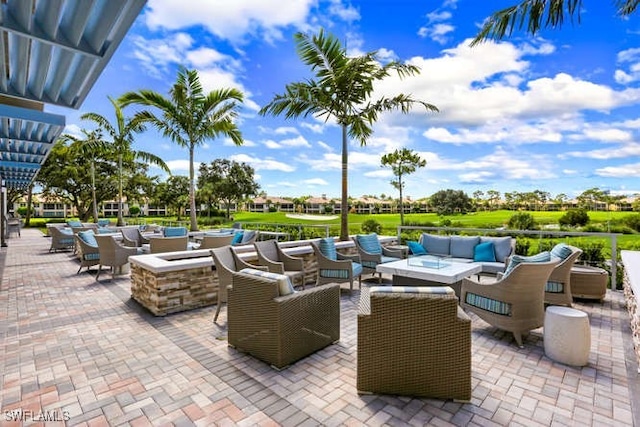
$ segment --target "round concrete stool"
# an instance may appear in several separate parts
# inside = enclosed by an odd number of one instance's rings
[[[549,306],[546,310],[544,322],[544,344],[545,354],[550,358],[554,360],[568,365],[579,366],[583,366],[588,363],[591,341],[590,325],[588,317],[585,312],[567,307],[555,306]]]

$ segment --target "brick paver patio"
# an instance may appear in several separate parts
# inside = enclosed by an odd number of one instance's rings
[[[543,355],[542,329],[534,331],[525,339],[525,349],[518,349],[510,334],[499,331],[473,316],[473,397],[470,403],[378,395],[358,396],[355,386],[356,352],[356,308],[359,294],[342,293],[341,341],[279,372],[256,360],[227,347],[225,339],[226,310],[222,310],[218,326],[212,322],[215,306],[160,318],[151,315],[130,298],[129,281],[126,275],[111,282],[106,273],[98,284],[93,273],[76,274],[78,264],[70,252],[48,253],[49,241],[38,230],[23,229],[21,238],[11,238],[0,252],[0,389],[1,425],[21,425],[11,417],[21,417],[25,425],[43,425],[34,421],[42,412],[49,417],[67,418],[66,425],[198,425],[283,426],[304,425],[437,425],[526,425],[640,425],[638,413],[639,380],[622,292],[608,292],[605,303],[579,302],[574,306],[587,312],[591,323],[592,345],[588,367],[578,368],[555,363]],[[45,425],[64,425],[63,420]]]

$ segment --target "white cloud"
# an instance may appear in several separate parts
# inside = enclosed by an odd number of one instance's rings
[[[493,172],[485,171],[478,172],[472,172],[459,175],[459,178],[462,183],[485,183],[489,181],[496,176]]]
[[[294,147],[299,147],[310,148],[311,144],[301,135],[300,135],[295,138],[284,139],[278,142],[273,140],[268,140],[264,141],[264,145],[268,148],[273,149],[278,149]]]
[[[150,76],[157,78],[161,78],[169,69],[170,64],[181,64],[185,59],[183,55],[185,51],[192,47],[193,41],[192,37],[188,34],[183,32],[178,32],[161,39],[153,39],[136,36],[132,38],[135,47],[134,56],[143,66]]]
[[[332,0],[329,8],[329,12],[333,15],[340,17],[343,21],[350,22],[355,21],[360,19],[360,14],[358,10],[350,4],[348,5],[343,4],[341,0]]]
[[[629,164],[617,166],[610,166],[602,168],[596,169],[595,174],[602,177],[621,178],[636,178],[640,173],[640,163],[633,164]]]
[[[73,136],[77,138],[84,138],[84,135],[81,130],[82,128],[79,126],[75,124],[67,124],[64,129],[64,133]]]
[[[387,169],[379,169],[381,170],[376,170],[364,173],[363,175],[367,177],[374,178],[388,178],[393,177],[393,173],[391,170]]]
[[[242,147],[254,147],[258,145],[253,141],[247,139],[243,139],[243,142]],[[237,147],[237,145],[229,138],[224,138],[223,143],[224,146],[233,147]]]
[[[304,128],[308,129],[314,133],[321,134],[323,133],[324,128],[324,124],[315,124],[303,122],[301,125]]]
[[[325,180],[321,178],[311,178],[313,179],[308,179],[301,181],[305,184],[311,186],[326,186],[330,184]]]
[[[434,41],[438,43],[443,44],[447,43],[449,39],[448,39],[447,35],[455,30],[455,27],[452,25],[443,23],[439,23],[431,26],[426,26],[419,28],[418,35],[422,37],[429,38]]]
[[[286,172],[291,172],[295,171],[295,167],[294,167],[289,164],[285,163],[269,158],[263,159],[245,154],[237,154],[229,157],[230,160],[234,160],[237,162],[243,162],[248,164],[252,166],[256,171],[261,170],[276,170]]]
[[[562,154],[559,158],[586,158],[603,160],[619,158],[635,157],[640,156],[640,143],[630,143],[617,147],[609,147],[600,149],[585,151],[573,151]]]
[[[189,168],[189,160],[170,160],[165,162],[169,168],[172,174],[183,175],[186,171],[188,174]],[[200,164],[199,162],[194,162],[194,168],[197,170]]]
[[[327,144],[322,141],[318,141],[317,144],[322,148],[327,151],[331,152],[335,151],[334,150],[331,146]]]

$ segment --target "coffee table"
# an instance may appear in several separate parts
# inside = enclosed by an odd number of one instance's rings
[[[398,286],[451,286],[455,291],[457,296],[460,297],[460,288],[462,279],[471,275],[477,274],[481,272],[482,268],[479,263],[471,262],[458,262],[445,258],[429,255],[425,255],[387,263],[380,264],[376,267],[376,271],[380,273],[392,274],[393,285]]]

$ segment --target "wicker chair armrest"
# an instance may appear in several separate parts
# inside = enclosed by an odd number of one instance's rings
[[[285,268],[284,263],[275,261],[271,261],[263,257],[259,261],[259,265],[267,267],[268,271],[274,273],[280,274],[284,274],[285,270]]]
[[[364,261],[373,261],[378,263],[382,262],[381,261],[382,254],[376,254],[365,251],[359,247],[358,246],[358,250],[361,260]]]
[[[392,249],[382,246],[382,254],[386,256],[399,258],[403,258],[403,251],[400,249]]]
[[[127,236],[123,234],[122,237],[122,242],[124,246],[131,247],[135,247],[137,246],[137,242],[128,238]]]
[[[489,284],[482,284],[470,278],[463,278],[461,286],[461,301],[463,301],[467,292],[480,295],[499,301],[504,301],[505,293],[501,282],[499,281]]]
[[[337,254],[337,258],[339,261],[346,260],[354,262],[361,263],[361,258],[359,254],[351,255],[343,254],[338,252]]]
[[[285,296],[280,296],[274,299],[274,301],[280,304],[285,304],[291,301],[301,300],[306,299],[312,299],[323,298],[323,295],[332,295],[336,287],[339,291],[340,285],[336,283],[331,283],[329,284],[325,284],[299,291],[293,293]]]
[[[295,270],[300,271],[304,269],[304,262],[302,258],[296,257],[291,256],[285,253],[282,249],[278,247],[278,252],[281,260],[284,265],[285,270]]]
[[[349,259],[341,260],[333,260],[326,258],[318,262],[318,268],[327,269],[347,269],[352,270],[351,266],[353,261]]]
[[[238,267],[238,271],[244,268],[250,268],[265,271],[269,271],[268,267],[267,266],[259,265],[255,265],[247,262],[240,258],[236,256],[236,262]]]

